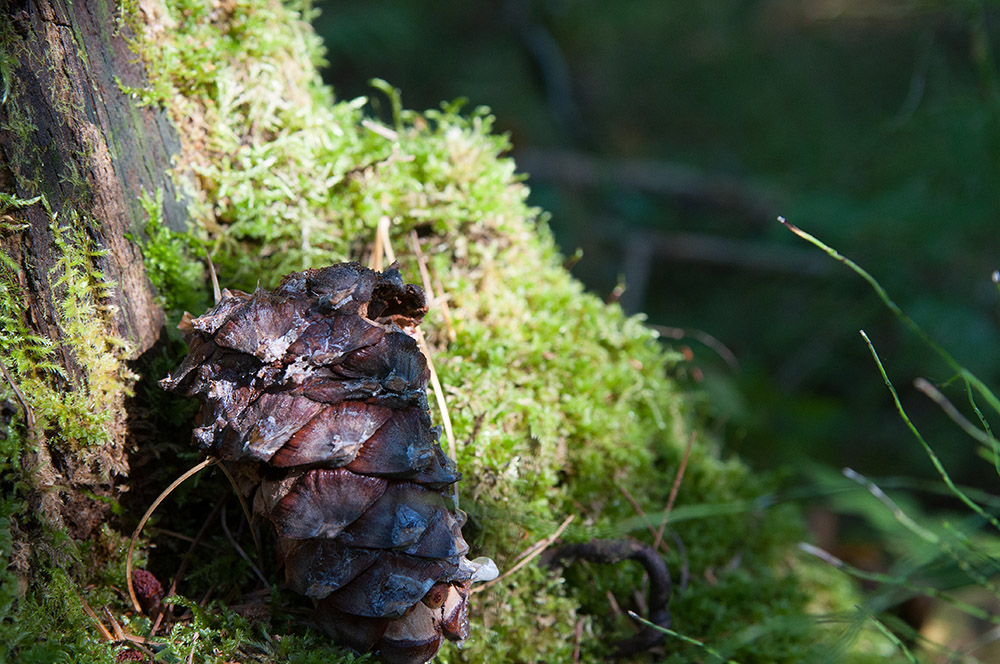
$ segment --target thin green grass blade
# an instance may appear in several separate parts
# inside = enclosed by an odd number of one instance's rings
[[[970,404],[977,416],[983,429],[987,435],[992,448],[993,453],[994,465],[998,476],[1000,476],[1000,444],[992,431],[991,427],[976,403],[975,395],[970,385],[966,384],[966,388],[967,394]]]
[[[702,649],[716,661],[724,662],[726,664],[740,664],[734,660],[726,658],[708,645],[699,640],[653,623],[644,619],[631,610],[627,612],[631,618],[657,631]]]
[[[864,269],[817,238],[790,223],[782,217],[778,217],[779,222],[798,236],[824,251],[832,258],[845,265],[865,280],[872,288],[890,311],[929,347],[945,361],[952,370],[983,397],[994,411],[1000,414],[1000,400],[984,383],[957,361],[954,357],[927,335],[920,326],[902,311],[877,280]]]
[[[942,601],[952,606],[957,610],[974,618],[988,622],[995,625],[1000,625],[1000,617],[938,589],[932,586],[913,583],[904,577],[864,570],[851,565],[822,549],[806,542],[800,542],[798,546],[802,551],[818,558],[838,569],[860,580],[897,586],[919,595],[925,595]]]
[[[1000,533],[1000,523],[993,515],[989,514],[967,496],[953,481],[934,451],[926,441],[912,422],[901,403],[898,395],[871,341],[862,329],[861,333],[872,355],[880,373],[892,397],[897,410],[907,427],[919,442],[925,451],[939,475],[954,495],[978,515],[989,522]]]
[[[868,621],[872,623],[880,633],[884,635],[904,656],[912,664],[920,664],[915,656],[897,636],[883,623],[874,615],[866,611],[861,605],[856,608],[865,615]]]

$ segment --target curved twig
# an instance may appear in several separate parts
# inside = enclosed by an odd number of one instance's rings
[[[207,458],[186,472],[171,483],[154,501],[143,516],[132,535],[127,553],[126,566],[126,578],[129,594],[134,608],[137,612],[142,613],[142,609],[135,592],[132,576],[132,558],[137,540],[145,524],[159,505],[174,489],[185,481],[205,468],[217,462],[215,458]]]
[[[671,623],[669,608],[672,584],[668,568],[663,558],[652,548],[635,540],[628,539],[616,540],[595,539],[584,543],[569,544],[550,550],[546,561],[551,565],[560,565],[581,559],[607,564],[617,563],[628,559],[635,560],[644,566],[650,580],[649,595],[649,622],[668,629]],[[665,634],[645,625],[636,635],[618,642],[614,657],[626,657],[649,649],[663,641]]]

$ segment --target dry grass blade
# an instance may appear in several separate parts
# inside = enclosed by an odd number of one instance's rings
[[[222,298],[221,291],[215,267],[210,255],[206,254],[209,272],[213,290],[214,305],[218,305]]]
[[[129,594],[134,608],[138,613],[142,613],[142,608],[139,603],[134,587],[132,576],[133,566],[132,559],[137,540],[145,524],[162,501],[182,483],[208,466],[217,463],[215,459],[208,458],[193,467],[171,483],[153,502],[141,519],[131,537],[127,553],[126,566],[126,577]]]
[[[26,427],[28,436],[30,441],[34,439],[35,431],[35,417],[32,409],[27,402],[23,394],[9,373],[5,365],[0,361],[0,371],[2,371],[4,377],[11,388],[24,413]]]
[[[115,640],[122,641],[127,640],[127,635],[124,631],[107,606],[103,606],[103,611],[105,615],[112,627],[115,636]]]
[[[263,562],[264,558],[262,545],[257,531],[254,527],[253,519],[251,511],[235,479],[224,463],[219,466],[229,481],[240,503],[245,518],[250,529],[258,556],[258,560]],[[254,570],[261,576],[261,574],[254,566]],[[242,549],[238,548],[236,549],[242,553]]]
[[[377,228],[375,235],[371,253],[368,263],[369,270],[370,269],[381,272],[382,268],[383,250],[382,235]],[[381,221],[380,219],[379,225],[381,225]]]
[[[173,577],[170,585],[165,594],[168,597],[175,594],[179,580],[181,579],[196,549],[207,531],[210,524],[218,517],[228,498],[228,495],[217,502],[203,523],[187,551],[181,561],[176,572]],[[172,616],[174,605],[170,605],[166,612],[162,611],[158,613],[150,632],[154,635],[166,615]]]
[[[196,647],[197,641],[199,637],[199,633],[195,632],[193,636],[192,641],[191,649],[188,656],[187,660],[187,664],[193,664],[193,659]]]
[[[444,289],[436,278],[436,291],[427,266],[427,260],[420,246],[419,238],[416,231],[411,231],[410,237],[413,250],[418,262],[418,267],[424,288],[429,297],[439,308],[443,316],[449,342],[455,342],[457,337],[450,314],[450,309],[447,303],[447,299],[444,295]],[[440,296],[436,295],[440,291]]]
[[[654,536],[653,549],[658,550],[662,542],[662,538],[671,512],[675,502],[686,468],[696,435],[693,431],[690,436],[672,485],[671,489],[661,522],[657,531]]]
[[[225,508],[223,508],[220,517],[220,521],[223,532],[230,544],[241,558],[247,563],[258,578],[265,586],[269,585],[268,581],[261,571],[235,539],[229,530],[226,518]]]
[[[471,589],[472,594],[481,592],[494,585],[499,583],[522,568],[552,545],[574,519],[575,515],[570,514],[552,534],[536,542],[518,556],[518,562],[512,567],[496,578]]]
[[[573,662],[576,663],[580,661],[580,653],[584,620],[582,617],[577,622],[574,631],[574,639]]]
[[[106,627],[86,601],[82,596],[78,596],[82,607],[85,613],[96,623],[97,627],[101,634],[103,639],[107,641],[114,641],[115,637],[111,633]]]
[[[389,233],[389,229],[391,221],[388,216],[382,216],[379,220],[377,228],[377,233],[380,238],[384,254],[389,266],[396,262],[396,258],[391,243],[391,238]]]
[[[457,447],[451,420],[447,407],[443,389],[433,363],[430,350],[422,331],[418,327],[415,331],[415,337],[422,352],[426,358],[430,377],[430,382],[439,408],[446,437],[448,442],[449,454],[452,461],[457,461]],[[392,249],[388,229],[389,221],[388,217],[383,217],[379,222],[375,246],[384,252],[386,259],[391,263],[395,262],[395,256]],[[457,508],[458,503],[457,486],[456,487],[455,501]],[[381,253],[377,262],[381,263]],[[414,246],[419,250],[419,243]],[[425,267],[420,272],[425,274]],[[429,289],[427,293],[433,293]]]
[[[457,447],[450,417],[447,407],[442,386],[432,361],[429,347],[421,330],[416,329],[416,338],[421,351],[425,355],[430,375],[430,380],[441,415],[442,421],[449,447],[449,456],[453,461],[457,461]]]
[[[656,533],[653,529],[646,514],[642,508],[627,489],[627,488],[617,481],[615,483],[617,487],[645,524],[650,535],[655,539],[656,537]]]
[[[984,445],[991,445],[996,442],[988,433],[980,429],[970,422],[940,391],[924,378],[916,378],[914,382],[914,387],[926,395],[940,407],[944,413],[968,435]]]

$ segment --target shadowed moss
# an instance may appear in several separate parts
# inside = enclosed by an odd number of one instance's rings
[[[6,414],[0,456],[0,583],[0,661],[43,662],[63,660],[109,662],[114,659],[81,608],[84,595],[101,596],[99,604],[112,600],[108,587],[123,583],[123,569],[107,568],[123,537],[104,524],[87,541],[74,541],[67,533],[68,521],[90,509],[67,510],[70,501],[109,501],[113,512],[118,507],[112,498],[100,494],[116,475],[126,474],[121,426],[125,401],[136,377],[126,366],[127,345],[114,330],[108,299],[113,285],[95,266],[100,253],[84,230],[75,210],[65,209],[59,223],[42,196],[24,200],[0,192],[0,229],[5,234],[23,233],[27,227],[18,217],[18,210],[41,204],[49,215],[57,261],[48,274],[51,297],[57,306],[55,323],[63,333],[58,343],[33,333],[26,323],[27,301],[18,276],[22,266],[4,252],[0,266],[0,351],[6,371],[19,393],[5,379],[0,385],[0,397],[16,414]],[[27,431],[27,408],[35,426]],[[72,372],[58,358],[71,358]],[[80,590],[93,583],[94,591]]]

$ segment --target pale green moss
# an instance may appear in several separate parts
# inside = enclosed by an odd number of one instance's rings
[[[139,201],[148,217],[143,237],[137,239],[143,254],[147,275],[158,293],[160,302],[167,314],[168,324],[176,325],[184,311],[199,312],[205,309],[209,302],[208,282],[201,262],[196,259],[197,254],[205,252],[204,244],[194,232],[180,233],[172,230],[163,222],[163,190],[159,189],[154,197],[145,191]]]
[[[90,449],[102,465],[101,474],[123,471],[107,448],[120,444],[120,435],[112,425],[136,377],[124,364],[129,352],[128,344],[114,330],[109,299],[115,284],[96,268],[96,259],[104,253],[94,248],[75,211],[71,209],[62,213],[66,223],[57,222],[56,214],[49,212],[57,261],[48,274],[52,298],[58,309],[56,322],[61,332],[60,349],[71,359],[81,375],[72,377],[54,359],[57,348],[51,340],[31,333],[24,319],[27,304],[17,277],[18,266],[6,255],[0,268],[0,349],[36,418],[38,430],[48,432],[47,443],[69,451],[81,452],[84,462],[90,459],[86,450]],[[47,206],[42,197],[23,201],[6,194],[0,200],[0,216],[31,203]],[[21,232],[25,225],[7,222],[4,232]]]

